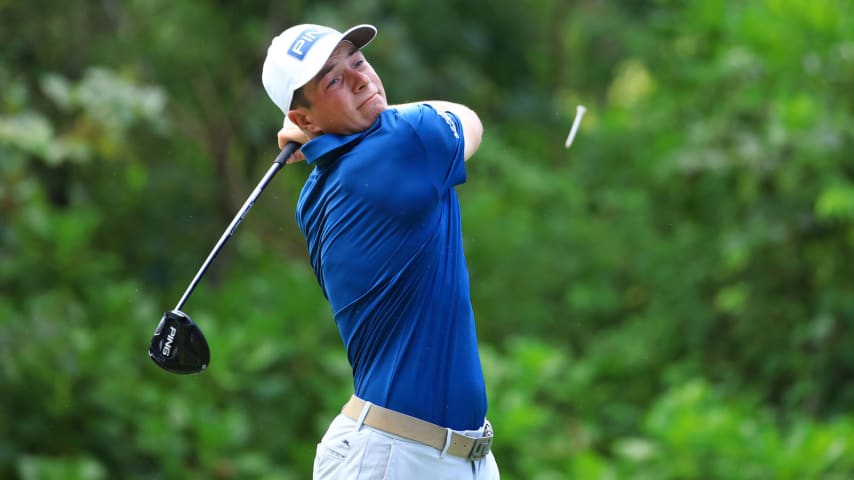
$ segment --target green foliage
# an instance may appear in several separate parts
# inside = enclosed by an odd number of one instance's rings
[[[291,212],[308,167],[294,164],[277,176],[193,295],[186,309],[205,331],[214,353],[210,370],[196,377],[166,375],[145,358],[148,340],[162,312],[173,303],[273,157],[280,114],[263,93],[259,71],[269,39],[292,22],[376,23],[382,33],[366,51],[394,102],[440,97],[468,104],[480,114],[487,132],[461,191],[466,245],[498,459],[504,479],[844,479],[854,473],[854,386],[854,310],[851,250],[854,245],[854,181],[848,153],[854,145],[854,10],[847,0],[536,2],[449,1],[430,6],[407,0],[370,2],[76,2],[72,8],[35,2],[0,2],[0,358],[0,479],[282,479],[307,477],[317,440],[352,389],[343,347],[311,270]],[[563,142],[578,103],[589,108],[573,147],[565,151]]]
[[[528,338],[510,339],[502,355],[490,348],[485,349],[484,358],[492,399],[489,416],[499,428],[495,449],[504,471],[527,472],[526,478],[543,479],[566,477],[600,479],[620,478],[661,479],[697,478],[758,479],[847,478],[854,469],[854,425],[850,417],[831,418],[825,421],[802,418],[782,426],[773,410],[765,406],[751,393],[726,391],[696,377],[681,381],[654,394],[646,412],[633,411],[612,398],[594,398],[601,382],[596,363],[546,343]],[[636,425],[638,429],[611,436],[593,419],[610,409],[610,415],[623,417]],[[500,441],[507,438],[530,438],[527,442]]]

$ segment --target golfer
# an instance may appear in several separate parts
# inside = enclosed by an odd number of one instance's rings
[[[295,218],[305,238],[316,278],[332,309],[352,367],[355,391],[318,444],[314,467],[314,479],[498,479],[498,469],[491,451],[492,429],[486,418],[487,404],[461,231],[460,207],[454,187],[466,181],[465,163],[479,147],[483,128],[477,115],[466,106],[438,100],[389,107],[383,84],[361,51],[376,36],[376,27],[361,24],[342,33],[324,26],[304,24],[289,28],[272,40],[263,68],[262,80],[269,97],[286,115],[285,127],[277,134],[280,147],[290,140],[305,144],[289,161],[305,160],[314,167],[299,196]]]

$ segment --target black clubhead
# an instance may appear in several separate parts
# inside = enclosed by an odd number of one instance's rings
[[[207,369],[210,359],[210,351],[205,338],[198,326],[183,312],[179,310],[165,312],[154,333],[148,352],[150,358],[160,367],[170,372],[178,374],[186,374],[199,373]]]

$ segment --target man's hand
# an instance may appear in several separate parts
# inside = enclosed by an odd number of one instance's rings
[[[304,132],[291,122],[286,120],[283,127],[279,131],[277,135],[278,145],[281,150],[289,141],[293,141],[303,145],[309,141],[309,137]],[[305,161],[305,157],[301,151],[301,149],[297,149],[287,160],[287,164],[295,163],[301,161]]]

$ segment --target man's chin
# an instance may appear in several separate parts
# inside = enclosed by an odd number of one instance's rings
[[[366,119],[370,119],[372,125],[377,120],[381,113],[388,109],[388,105],[384,99],[378,97],[377,99],[369,102],[362,107],[363,114]]]

